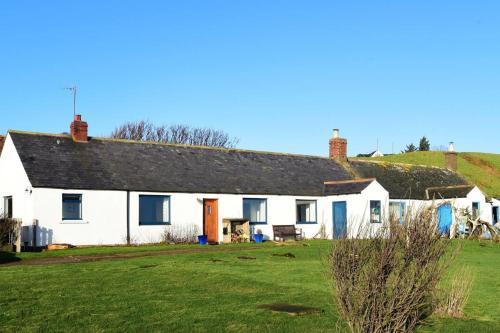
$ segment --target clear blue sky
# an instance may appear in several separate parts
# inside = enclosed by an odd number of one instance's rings
[[[240,138],[240,148],[326,155],[331,130],[338,127],[347,139],[349,155],[374,150],[378,137],[383,152],[397,151],[426,134],[432,146],[445,145],[452,139],[460,151],[500,152],[500,1],[233,1],[16,1],[0,1],[0,132],[5,133],[8,128],[57,133],[67,131],[72,117],[72,99],[65,87],[76,83],[78,90],[77,110],[87,120],[91,135],[108,135],[116,125],[128,120],[147,119],[154,122],[220,128]]]

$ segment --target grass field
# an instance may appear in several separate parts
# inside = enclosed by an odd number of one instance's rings
[[[67,331],[100,332],[108,331],[153,332],[157,331],[174,332],[341,332],[346,330],[339,321],[327,279],[326,270],[323,259],[329,250],[329,241],[310,241],[306,246],[301,243],[279,247],[267,242],[257,249],[253,246],[224,245],[207,247],[221,252],[163,255],[72,264],[30,265],[0,265],[0,332],[58,332]],[[500,332],[500,285],[499,244],[464,241],[462,253],[451,269],[455,270],[465,265],[475,272],[474,286],[464,320],[433,318],[419,332]],[[53,256],[101,255],[111,252],[142,251],[142,247],[79,249],[45,253],[20,255],[20,262]],[[321,314],[298,316],[271,312],[257,306],[270,303],[289,303],[318,307],[325,311]],[[148,246],[147,251],[164,250],[170,246]],[[275,255],[288,252],[294,253],[295,259]],[[190,246],[186,249],[199,250],[199,246]],[[254,257],[256,259],[238,259],[242,256]],[[227,249],[238,252],[223,252]]]
[[[478,186],[489,195],[495,197],[500,197],[500,154],[476,153],[465,153],[458,153],[458,172],[467,179]],[[417,152],[393,155],[374,158],[360,158],[363,159],[412,164],[444,167],[444,152],[436,151],[430,151],[426,152]]]

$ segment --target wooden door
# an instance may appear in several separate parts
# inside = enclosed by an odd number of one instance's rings
[[[208,241],[210,243],[218,243],[218,203],[217,199],[203,199],[204,213],[204,234],[207,235]]]
[[[339,239],[345,237],[347,232],[347,222],[346,205],[346,201],[340,201],[338,202],[333,202],[333,238]]]

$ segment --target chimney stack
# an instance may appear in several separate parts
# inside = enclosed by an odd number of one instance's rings
[[[329,158],[332,159],[340,160],[345,161],[347,160],[347,140],[343,138],[340,138],[339,131],[338,129],[334,129],[332,138],[329,141]]]
[[[448,150],[445,154],[445,165],[448,170],[455,172],[457,171],[457,153],[455,150],[454,146],[454,142],[450,142],[449,145]]]
[[[75,115],[74,120],[71,124],[70,128],[70,132],[72,137],[75,142],[88,142],[88,126],[87,122],[83,121],[82,122],[81,115]]]

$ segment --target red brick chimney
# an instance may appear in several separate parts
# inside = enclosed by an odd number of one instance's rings
[[[74,121],[71,124],[70,128],[70,132],[72,137],[75,142],[88,142],[88,126],[87,122],[81,120],[81,115],[75,115]]]
[[[346,161],[347,159],[347,139],[341,138],[339,136],[339,130],[334,128],[333,132],[333,136],[329,141],[329,158],[332,159],[336,159]]]
[[[450,141],[449,147],[447,152],[445,152],[445,165],[447,169],[456,172],[457,170],[457,153],[454,148],[454,143]]]

